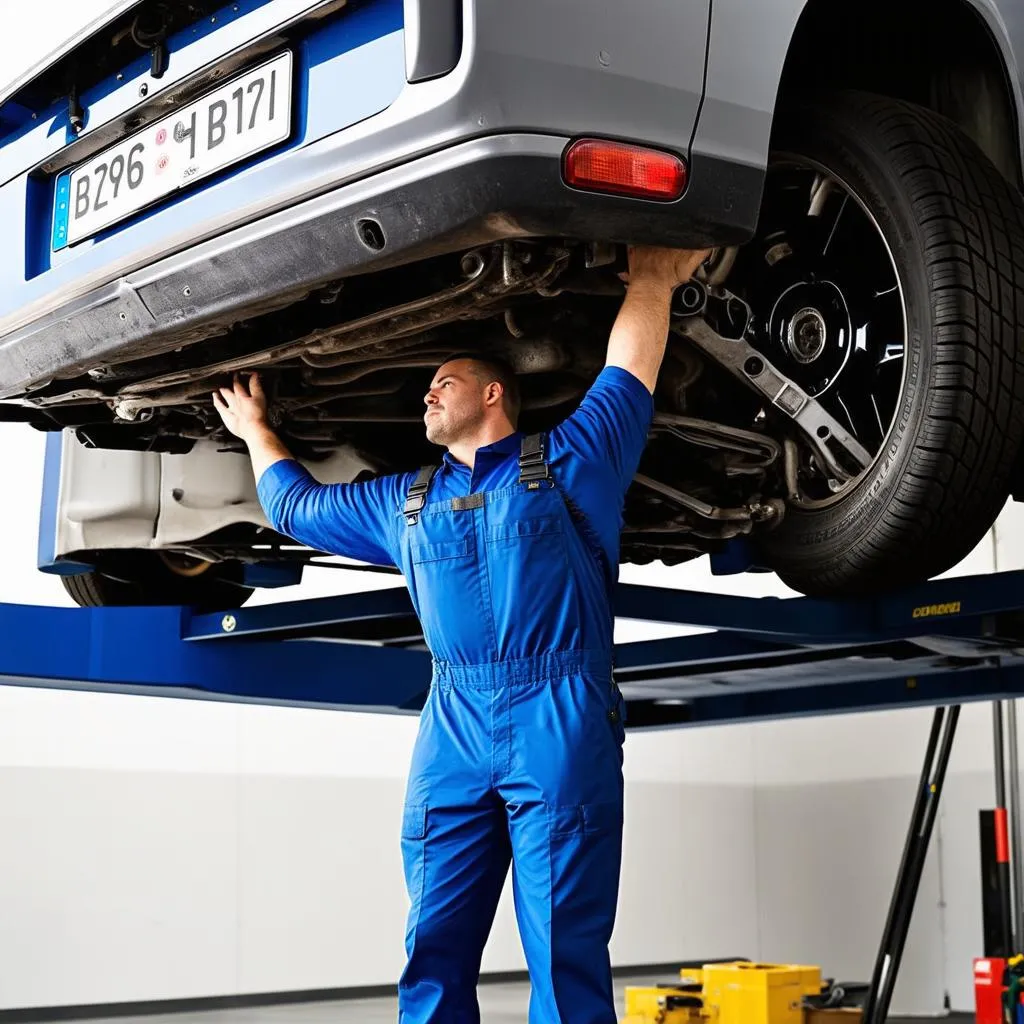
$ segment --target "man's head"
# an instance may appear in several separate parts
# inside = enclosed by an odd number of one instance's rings
[[[449,446],[463,439],[474,437],[486,432],[507,433],[516,427],[520,408],[520,394],[514,370],[501,359],[470,354],[458,354],[438,367],[424,400],[427,406],[425,417],[427,439],[434,444]],[[494,427],[494,431],[486,431],[489,425]]]

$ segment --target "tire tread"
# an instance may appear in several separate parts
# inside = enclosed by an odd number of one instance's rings
[[[924,416],[916,432],[915,448],[885,509],[869,531],[843,547],[829,539],[792,548],[786,566],[775,556],[778,574],[793,587],[807,594],[856,594],[906,584],[937,575],[965,558],[990,528],[1006,499],[1024,434],[1024,366],[1019,339],[1024,327],[1024,203],[1019,193],[953,123],[928,110],[888,98],[845,92],[829,107],[829,115],[846,128],[864,134],[883,149],[911,205],[923,242],[923,257],[931,295],[932,365]]]

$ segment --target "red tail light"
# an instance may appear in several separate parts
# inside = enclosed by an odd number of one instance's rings
[[[564,174],[567,184],[577,188],[643,198],[666,200],[676,199],[683,193],[687,179],[687,169],[685,163],[675,155],[634,145],[594,139],[582,139],[573,143],[564,153]]]

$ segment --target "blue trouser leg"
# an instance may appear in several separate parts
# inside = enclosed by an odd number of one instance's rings
[[[460,694],[432,694],[422,715],[403,817],[402,847],[407,885],[411,901],[406,938],[407,963],[399,985],[399,1024],[480,1024],[476,990],[481,958],[508,871],[510,850],[505,810],[490,787],[491,750],[490,731],[478,717],[467,710],[474,703]]]
[[[611,806],[600,810],[605,820],[573,820],[569,815],[551,816],[546,805],[521,805],[512,812],[514,856],[513,882],[516,911],[531,976],[530,1024],[616,1024],[608,947],[616,910],[621,842],[621,818]]]
[[[508,776],[501,792],[508,802],[509,824],[514,859],[513,880],[516,911],[531,978],[530,1024],[616,1024],[608,946],[614,924],[618,894],[623,820],[622,725],[607,715],[613,709],[621,714],[621,698],[607,683],[574,677],[512,689],[509,712],[511,744]]]
[[[407,935],[408,962],[399,987],[400,1024],[477,1024],[480,1018],[475,992],[481,957],[512,856],[514,901],[531,980],[530,1024],[616,1024],[608,950],[617,904],[622,832],[622,725],[608,716],[623,705],[608,680],[574,677],[434,689],[421,718],[403,822],[403,856],[412,904]]]

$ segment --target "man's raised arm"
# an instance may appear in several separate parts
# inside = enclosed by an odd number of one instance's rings
[[[628,290],[608,341],[606,365],[573,413],[556,428],[566,446],[584,460],[609,464],[619,479],[623,495],[631,482],[645,446],[654,410],[653,393],[666,348],[673,289],[690,278],[708,252],[637,246],[629,252]]]
[[[669,318],[672,293],[677,286],[688,281],[708,254],[709,250],[687,250],[653,247],[630,247],[629,252],[629,265],[627,293],[609,339],[606,363],[626,370],[641,381],[653,395],[659,370],[664,357],[669,329]]]
[[[398,508],[400,488],[398,477],[385,477],[359,484],[324,484],[317,481],[292,455],[270,427],[267,417],[267,402],[258,377],[253,375],[246,386],[236,375],[233,386],[220,388],[213,396],[214,404],[229,431],[246,443],[252,462],[259,500],[273,529],[314,549],[380,565],[393,564],[391,527]]]

